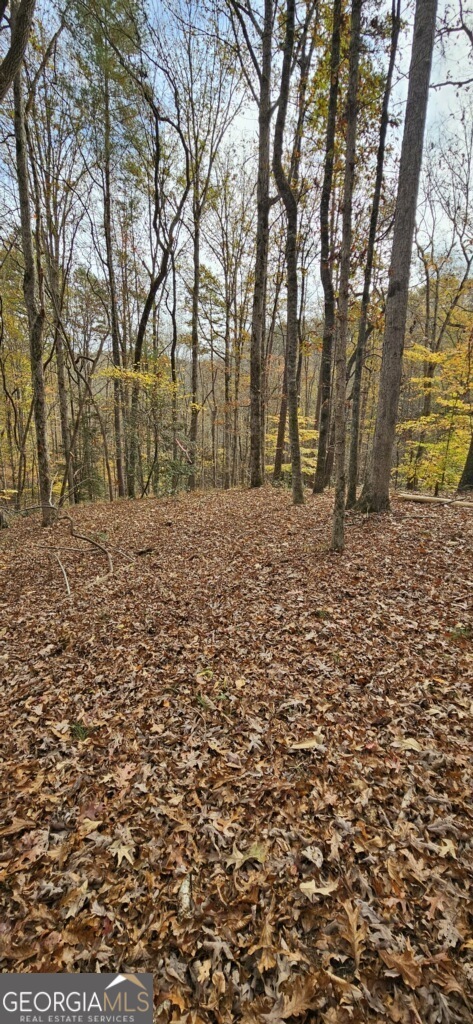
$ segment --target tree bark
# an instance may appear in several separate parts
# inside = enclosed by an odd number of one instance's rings
[[[105,70],[104,81],[104,167],[103,190],[104,212],[104,229],[106,248],[106,260],[109,282],[112,355],[114,368],[118,372],[121,366],[119,327],[117,304],[115,274],[113,257],[111,192],[111,138],[110,115],[110,95],[108,74]],[[118,496],[124,498],[126,494],[123,458],[123,443],[121,417],[121,384],[118,378],[113,379],[113,400],[115,444],[115,456]]]
[[[262,375],[266,285],[269,237],[269,195],[270,161],[271,86],[272,54],[273,0],[264,0],[264,21],[262,39],[262,56],[258,113],[258,159],[256,253],[251,335],[250,364],[250,487],[260,487],[263,482],[262,405]]]
[[[287,414],[287,363],[285,362],[283,381],[283,385],[278,423],[275,457],[273,473],[273,483],[281,482],[284,451],[285,433]]]
[[[389,104],[400,29],[400,0],[394,0],[392,10],[392,24],[390,56],[383,98],[377,158],[375,184],[371,211],[361,307],[356,350],[355,369],[352,393],[352,405],[351,428],[347,496],[346,508],[352,508],[356,502],[356,490],[358,479],[358,467],[362,379],[368,330],[368,311],[370,300],[374,252],[383,178],[384,162],[387,131],[389,120]]]
[[[198,402],[198,354],[199,350],[198,325],[200,282],[200,207],[198,195],[194,197],[193,236],[193,276],[192,299],[191,330],[191,412],[189,438],[191,468],[188,480],[188,488],[191,492],[196,489],[196,473],[195,469],[197,442],[198,418],[199,411]],[[197,181],[195,188],[199,187]]]
[[[75,500],[74,493],[74,472],[69,421],[68,399],[66,381],[66,370],[64,342],[59,322],[55,315],[55,327],[54,331],[56,356],[58,389],[62,443],[67,471],[68,495],[70,504],[74,504]],[[51,289],[54,290],[55,298],[54,302],[59,307],[60,301],[58,275],[58,263],[52,269]]]
[[[43,363],[43,335],[45,312],[42,303],[38,301],[35,257],[33,247],[27,159],[27,147],[22,80],[22,73],[20,69],[14,77],[14,122],[16,153],[16,164],[20,210],[22,247],[24,262],[23,290],[28,319],[34,414],[38,462],[38,473],[43,526],[48,526],[54,521],[55,511],[51,503],[51,482],[47,436],[47,417]]]
[[[386,320],[377,413],[372,454],[364,487],[357,507],[367,512],[379,512],[389,507],[389,489],[392,455],[400,390],[411,258],[422,156],[436,20],[437,0],[417,0],[409,79],[408,95],[402,145],[386,312]]]
[[[225,278],[225,323],[224,376],[224,436],[223,485],[224,489],[230,489],[231,455],[231,447],[232,443],[231,430],[231,368],[232,360],[231,337],[231,305],[230,290],[228,286],[227,273],[226,269]]]
[[[341,0],[334,0],[330,70],[330,84],[324,166],[324,171],[320,207],[320,228],[321,250],[320,268],[321,280],[324,293],[324,321],[320,381],[320,410],[319,431],[316,471],[313,488],[313,493],[322,493],[326,483],[326,463],[330,424],[330,401],[333,341],[335,325],[335,296],[331,263],[330,240],[330,205],[332,189],[339,81],[341,25]]]
[[[146,300],[141,314],[135,343],[133,361],[134,369],[139,371],[141,362],[147,327],[156,297],[159,289],[167,277],[169,264],[174,245],[174,233],[180,220],[182,212],[189,189],[189,179],[187,175],[187,182],[171,223],[163,250],[158,272],[151,282]],[[138,419],[139,396],[140,388],[139,383],[134,383],[132,391],[129,425],[130,440],[129,444],[128,493],[129,497],[135,497],[135,481],[139,458]]]
[[[335,494],[332,529],[331,550],[341,552],[344,548],[345,500],[346,397],[347,344],[348,334],[349,290],[352,235],[352,207],[355,172],[358,102],[358,75],[361,28],[361,12],[362,0],[352,0],[349,60],[349,74],[346,109],[345,165],[344,180],[340,274],[340,284],[336,349],[334,410],[335,420],[334,460],[335,464]]]
[[[458,492],[469,491],[473,491],[473,434],[472,436],[468,453],[464,468],[458,486]]]
[[[8,51],[0,65],[0,103],[4,99],[15,77],[20,71],[30,32],[35,8],[35,0],[21,0],[17,10],[12,10],[12,26],[10,46]]]
[[[279,195],[283,201],[286,213],[287,312],[286,356],[287,378],[287,398],[288,420],[291,454],[292,491],[294,504],[303,504],[304,500],[299,436],[298,413],[297,361],[298,351],[298,290],[297,267],[297,231],[298,217],[297,200],[282,165],[283,138],[288,105],[294,42],[295,0],[286,0],[286,27],[279,102],[275,130],[273,164],[273,170]]]
[[[170,310],[168,306],[171,318],[172,330],[172,338],[170,355],[172,390],[172,457],[173,463],[171,489],[173,494],[177,491],[179,483],[179,476],[177,464],[177,454],[178,450],[177,439],[178,410],[177,403],[177,358],[176,358],[178,339],[177,314],[177,293],[176,270],[174,254],[172,251],[171,256],[172,290],[172,304]]]

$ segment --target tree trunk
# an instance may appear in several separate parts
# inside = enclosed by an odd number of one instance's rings
[[[199,411],[198,404],[198,324],[200,281],[200,210],[198,200],[195,196],[194,203],[193,269],[192,307],[191,326],[191,412],[189,438],[189,444],[191,461],[191,469],[188,480],[188,488],[191,492],[196,489],[196,475],[195,471],[197,442],[198,416]]]
[[[379,512],[389,507],[389,487],[392,455],[400,390],[412,245],[414,232],[418,190],[422,159],[424,134],[435,31],[437,0],[417,0],[406,112],[402,145],[386,312],[386,320],[377,413],[372,455],[364,488],[357,507],[365,511]]]
[[[112,355],[114,367],[117,373],[121,367],[120,352],[120,344],[115,275],[113,256],[112,230],[111,191],[111,169],[110,118],[110,97],[108,76],[105,72],[104,81],[104,173],[103,190],[104,212],[104,229],[106,248],[106,260],[109,282]],[[113,381],[113,400],[115,444],[116,455],[115,459],[117,480],[118,496],[125,497],[126,492],[123,459],[123,443],[121,417],[121,386],[119,378],[115,377]]]
[[[224,378],[224,447],[223,484],[224,489],[229,489],[230,485],[231,455],[231,342],[231,309],[229,291],[226,283],[225,324]]]
[[[64,455],[68,489],[69,504],[74,504],[74,470],[70,437],[68,394],[66,380],[66,369],[65,346],[61,319],[64,296],[64,281],[61,282],[60,251],[59,235],[61,228],[58,218],[58,208],[50,168],[50,159],[52,155],[52,143],[49,142],[49,158],[41,169],[41,176],[43,180],[46,230],[42,232],[42,238],[52,306],[52,313],[54,325],[54,343],[53,348],[56,354],[56,359],[58,394],[62,448]],[[36,222],[39,228],[41,224],[41,205],[38,180],[39,174],[34,172]],[[32,165],[34,165],[35,153],[26,123],[26,135]],[[61,492],[60,502],[64,496]],[[38,229],[39,238],[41,233]]]
[[[273,483],[277,483],[281,480],[284,451],[285,432],[287,415],[287,365],[285,361],[283,382],[283,386],[278,424],[276,447],[273,474]]]
[[[242,316],[239,314],[235,294],[233,304],[234,331],[235,341],[234,378],[233,407],[233,432],[231,481],[233,486],[237,485],[238,475],[238,454],[241,449],[239,405],[241,365],[243,345],[243,331]]]
[[[346,508],[352,508],[356,502],[356,490],[358,478],[358,464],[361,400],[361,389],[368,328],[368,311],[370,299],[374,252],[382,186],[387,129],[389,121],[389,104],[400,29],[400,0],[396,0],[396,7],[393,2],[390,56],[383,98],[378,147],[375,184],[372,203],[362,297],[356,352],[355,370],[352,393],[352,413]]]
[[[255,277],[252,316],[250,360],[250,487],[260,487],[263,482],[262,407],[262,375],[264,308],[267,270],[269,233],[270,130],[271,114],[272,23],[273,19],[273,0],[264,0],[264,22],[262,40],[262,58],[258,118],[258,160],[256,248]]]
[[[344,180],[340,280],[336,350],[334,411],[335,425],[334,457],[335,467],[335,493],[332,532],[331,550],[341,552],[344,548],[345,500],[346,397],[347,346],[348,330],[350,264],[352,236],[352,206],[355,171],[358,101],[358,75],[361,27],[361,10],[362,0],[352,0],[349,63],[349,75],[346,110],[345,164]]]
[[[34,413],[38,461],[38,472],[43,525],[47,526],[53,522],[55,511],[51,504],[51,482],[47,436],[47,417],[43,363],[43,333],[45,314],[44,308],[37,298],[36,266],[33,248],[27,160],[27,147],[21,69],[16,75],[14,81],[14,123],[16,150],[16,164],[20,207],[22,247],[24,262],[24,273],[23,288],[28,320]]]
[[[332,189],[339,80],[341,22],[341,0],[334,0],[330,71],[330,83],[323,181],[320,206],[320,228],[321,250],[320,272],[324,295],[324,321],[320,381],[320,410],[319,433],[316,469],[313,489],[313,493],[322,493],[326,482],[326,463],[330,424],[330,404],[332,353],[335,324],[335,298],[331,263],[330,240],[330,206]]]
[[[473,436],[472,434],[469,450],[461,478],[458,485],[458,492],[473,490]]]
[[[70,504],[74,504],[75,500],[74,495],[74,474],[73,457],[71,446],[69,420],[68,399],[66,383],[64,343],[60,324],[55,322],[55,341],[59,405],[62,442],[67,473],[68,495]]]
[[[279,102],[275,130],[273,164],[273,170],[279,195],[283,201],[286,213],[286,257],[287,279],[287,327],[286,350],[288,420],[291,454],[292,490],[294,504],[303,504],[304,498],[301,465],[298,417],[297,359],[298,353],[298,290],[297,267],[297,226],[298,218],[297,201],[284,170],[282,160],[284,131],[287,113],[294,42],[295,0],[287,0],[286,9],[286,27]]]
[[[178,450],[177,439],[177,423],[178,417],[177,394],[177,369],[176,358],[178,338],[177,317],[177,294],[176,271],[174,253],[171,253],[172,289],[172,303],[170,311],[172,330],[172,339],[170,355],[172,390],[172,456],[173,464],[171,488],[173,494],[177,491],[179,483],[179,475],[177,465],[177,454]]]
[[[0,102],[2,102],[17,74],[20,74],[24,55],[27,46],[35,8],[35,0],[21,0],[17,10],[12,9],[10,46],[0,66]]]

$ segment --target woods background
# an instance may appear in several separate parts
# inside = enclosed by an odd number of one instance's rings
[[[287,423],[292,377],[295,381],[302,483],[320,490],[332,480],[337,411],[334,364],[342,320],[346,326],[345,414],[349,499],[364,478],[375,426],[399,163],[414,12],[410,6],[358,4],[358,37],[354,39],[355,10],[342,3],[197,3],[193,0],[72,2],[62,11],[41,2],[36,10],[24,64],[2,106],[1,189],[0,485],[2,498],[19,508],[51,500],[53,504],[264,482],[290,484],[292,472]],[[472,231],[471,190],[473,119],[468,87],[471,31],[463,11],[443,9],[437,21],[437,44],[416,220],[393,470],[394,484],[438,492],[458,487],[472,438]],[[348,241],[343,237],[350,124],[355,148]],[[464,57],[463,84],[457,81],[457,55]],[[43,392],[43,412],[34,404],[34,390]],[[2,34],[7,48],[11,26],[5,21]],[[344,243],[349,278],[343,287]]]

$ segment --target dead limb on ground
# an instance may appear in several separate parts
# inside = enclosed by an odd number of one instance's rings
[[[100,550],[107,557],[109,572],[107,575],[113,574],[114,570],[113,560],[109,547],[86,534],[81,533],[75,529],[73,519],[68,513],[63,510],[60,511],[56,509],[57,514],[53,524],[53,530],[61,520],[68,520],[70,536],[74,538],[85,542]],[[71,589],[69,580],[66,569],[59,555],[60,546],[51,545],[47,549],[57,562],[63,575],[68,596],[71,597]],[[25,509],[8,509],[8,514],[12,516],[26,514],[31,511],[42,508],[42,505],[28,507]],[[127,553],[121,551],[120,553],[131,560],[134,558]],[[0,510],[0,514],[5,511],[3,504]],[[11,524],[6,520],[6,526]],[[120,551],[117,547],[115,550]],[[78,550],[73,548],[70,550]]]
[[[427,504],[438,504],[473,509],[473,501],[467,501],[459,497],[445,497],[445,498],[427,495],[412,493],[399,492],[394,495],[399,500],[404,501],[408,501]]]

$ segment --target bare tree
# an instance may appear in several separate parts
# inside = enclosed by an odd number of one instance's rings
[[[345,498],[346,393],[347,346],[348,332],[349,298],[352,235],[352,207],[355,171],[358,104],[358,77],[361,31],[361,14],[362,0],[352,0],[349,63],[349,75],[346,108],[345,168],[344,177],[339,300],[338,304],[335,375],[334,417],[335,421],[335,493],[331,548],[335,551],[342,551],[344,547]]]
[[[357,507],[365,511],[378,512],[389,507],[389,487],[392,455],[400,390],[411,259],[422,156],[436,20],[437,0],[417,0],[409,77],[408,95],[402,145],[386,310],[386,321],[376,422],[372,452],[364,488]]]
[[[332,269],[332,258],[330,250],[330,209],[332,190],[339,83],[342,5],[340,0],[334,0],[331,44],[330,77],[323,180],[320,206],[320,242],[321,246],[320,265],[321,280],[324,293],[324,322],[319,390],[320,390],[320,406],[319,435],[316,470],[313,488],[314,493],[322,492],[326,483],[326,464],[330,425],[330,404],[333,340],[335,327],[335,294]]]
[[[382,188],[387,132],[389,121],[389,104],[400,29],[400,0],[393,0],[391,18],[391,36],[390,53],[382,104],[376,165],[376,172],[370,219],[359,324],[356,351],[354,376],[351,397],[352,408],[347,493],[347,508],[352,508],[356,501],[356,492],[358,477],[358,459],[361,411],[361,387],[366,345],[369,327],[368,318],[376,237]]]
[[[43,300],[38,291],[35,256],[33,244],[28,173],[27,142],[25,126],[25,114],[23,93],[22,70],[16,72],[14,80],[14,120],[17,180],[20,209],[22,247],[24,263],[24,274],[23,289],[28,321],[31,369],[33,389],[33,402],[38,460],[38,474],[43,526],[51,525],[55,514],[51,502],[51,482],[47,436],[46,409],[43,362],[43,336],[45,313]]]
[[[292,185],[283,165],[283,144],[289,99],[291,76],[295,52],[295,19],[296,7],[295,0],[287,0],[286,7],[285,32],[280,89],[274,139],[273,170],[279,195],[284,205],[286,217],[286,243],[285,248],[287,279],[286,362],[285,376],[291,457],[292,492],[294,504],[302,504],[304,500],[300,449],[298,415],[298,272],[297,267],[298,197],[294,187],[297,183],[305,106],[305,93],[313,46],[306,47],[308,34],[314,11],[314,4],[308,6],[301,36],[297,49],[302,83],[299,93],[299,115],[296,132],[296,139],[293,152]]]
[[[255,88],[251,72],[246,74],[247,83],[258,110],[258,157],[256,247],[251,334],[250,366],[250,487],[260,487],[264,478],[264,465],[262,389],[263,346],[265,329],[265,304],[269,238],[271,121],[274,110],[271,100],[271,90],[274,24],[278,0],[264,0],[263,18],[258,20],[250,1],[243,3],[238,0],[227,0],[231,13],[239,55],[243,68],[245,64],[241,53],[239,27],[250,59],[252,70],[256,75],[257,87]],[[251,39],[252,33],[256,34],[256,43]]]

